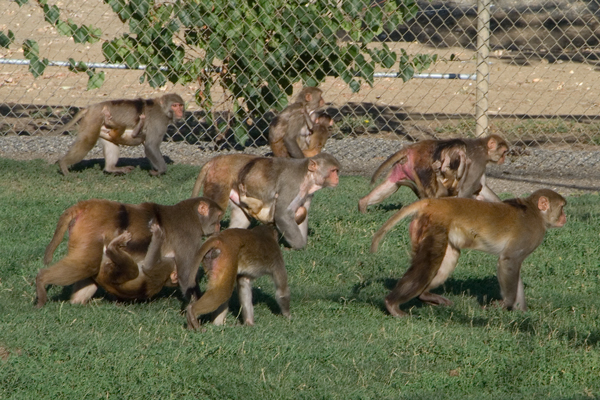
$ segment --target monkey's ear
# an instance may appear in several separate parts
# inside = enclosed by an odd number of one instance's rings
[[[198,213],[204,216],[208,216],[210,208],[208,204],[206,202],[202,201],[198,204]]]
[[[550,203],[548,198],[543,196],[541,196],[538,200],[538,209],[543,212],[547,212],[550,207]]]
[[[308,168],[309,172],[314,172],[318,170],[318,165],[316,161],[310,158]]]

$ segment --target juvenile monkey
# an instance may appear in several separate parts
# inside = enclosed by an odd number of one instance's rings
[[[338,186],[339,180],[338,173],[341,165],[331,154],[321,153],[313,157],[306,159],[270,158],[257,158],[250,161],[240,170],[236,184],[232,186],[231,198],[234,205],[231,210],[231,223],[229,227],[246,228],[250,225],[248,206],[240,202],[235,205],[235,200],[240,198],[238,191],[241,183],[246,192],[245,196],[256,200],[262,203],[263,207],[273,208],[272,215],[272,220],[275,224],[291,247],[298,249],[306,246],[308,231],[308,212],[313,194],[321,188]],[[256,209],[251,212],[257,214]],[[265,214],[270,216],[270,211]],[[299,225],[296,221],[302,221]]]
[[[104,117],[104,123],[101,129],[99,138],[107,140],[113,143],[121,145],[134,146],[142,144],[144,140],[143,130],[145,119],[145,114],[140,114],[138,122],[133,129],[123,129],[123,127],[114,124],[111,114],[107,106],[104,106],[102,110]]]
[[[298,138],[297,142],[305,157],[309,158],[321,152],[329,137],[330,133],[329,129],[333,124],[333,119],[328,114],[321,112],[314,112],[311,116],[305,108],[305,117],[308,130],[302,130]]]
[[[301,135],[308,136],[308,132],[307,119],[305,114],[311,115],[316,109],[324,105],[324,101],[322,98],[322,90],[315,87],[304,87],[297,97],[294,103],[289,105],[278,115],[272,121],[269,128],[269,141],[275,157],[305,158],[301,148],[297,143]]]
[[[491,135],[485,138],[469,139],[425,140],[406,146],[388,158],[374,173],[371,182],[374,183],[383,172],[391,167],[384,181],[377,186],[366,196],[359,200],[359,211],[364,213],[369,205],[377,204],[394,193],[402,186],[408,186],[421,199],[447,196],[470,197],[488,201],[500,201],[499,197],[485,184],[485,172],[486,164],[492,162],[498,164],[503,164],[509,147],[505,140],[496,135]]]
[[[237,205],[245,211],[251,217],[265,223],[273,222],[275,208],[274,204],[264,204],[261,200],[246,196],[248,195],[244,185],[240,183],[238,186],[238,192],[232,189],[230,198],[236,206]],[[305,207],[301,206],[296,210],[295,217],[296,224],[301,224],[307,216],[307,211]],[[276,194],[275,199],[279,196]]]
[[[152,280],[151,284],[158,284],[158,278],[153,278],[152,271],[166,272],[164,265],[171,257],[174,261],[180,287],[185,296],[199,293],[195,279],[197,268],[201,261],[198,257],[198,251],[201,245],[202,236],[218,232],[223,211],[215,202],[205,198],[192,198],[171,206],[148,203],[133,205],[98,199],[82,201],[67,209],[60,217],[53,237],[45,251],[44,262],[47,266],[52,260],[53,253],[63,239],[65,233],[69,231],[68,252],[65,257],[51,266],[39,271],[36,279],[37,307],[42,307],[47,301],[46,286],[50,284],[65,286],[75,284],[71,302],[83,304],[93,296],[99,284],[113,285],[114,278],[123,283],[129,279],[116,277],[106,270],[108,260],[130,267],[124,271],[125,277],[133,277],[134,263],[140,263],[149,255],[148,265],[150,273],[144,272],[147,280]],[[155,246],[160,242],[160,259],[155,252],[156,259],[146,253],[154,239]],[[118,257],[123,255],[116,247],[126,241],[124,251],[134,260],[125,262]],[[154,223],[158,224],[164,234],[163,240],[149,229]],[[138,298],[145,298],[147,293],[140,289]],[[110,245],[114,238],[120,236],[119,232],[126,235]],[[105,256],[105,246],[107,242],[110,249]],[[97,281],[104,264],[105,270]]]
[[[161,250],[165,237],[164,232],[155,221],[150,227],[152,235],[146,254],[142,262],[137,263],[126,249],[132,237],[130,231],[125,231],[113,239],[106,247],[99,272],[95,279],[96,283],[110,293],[122,299],[138,299],[149,298],[155,295],[165,286],[177,286],[178,282],[174,257],[162,257]]]
[[[397,317],[407,315],[397,307],[417,296],[425,303],[451,305],[449,300],[430,291],[444,283],[456,267],[462,248],[479,250],[499,256],[497,271],[498,279],[505,309],[527,310],[522,279],[520,274],[521,264],[541,243],[548,228],[561,227],[567,222],[564,207],[567,201],[553,190],[541,189],[526,198],[510,199],[503,202],[483,202],[472,199],[458,198],[424,199],[403,208],[391,217],[375,234],[372,241],[371,252],[377,251],[379,242],[394,225],[406,217],[414,217],[409,227],[413,255],[411,265],[385,300],[386,307],[390,314]]]
[[[160,146],[166,133],[168,125],[182,119],[184,115],[184,102],[180,95],[174,94],[167,94],[155,99],[111,100],[92,105],[78,113],[61,131],[67,130],[80,121],[77,138],[65,156],[58,161],[61,172],[66,176],[70,166],[81,161],[100,139],[105,157],[105,171],[109,173],[126,173],[131,171],[134,167],[116,167],[119,156],[118,144],[135,145],[143,143],[146,156],[152,164],[152,176],[166,173],[166,163],[160,151]],[[124,132],[129,129],[138,130],[136,137],[143,128],[143,138],[138,137],[130,139],[127,135],[123,138]],[[108,114],[108,121],[112,131],[100,137],[102,129],[106,124]],[[120,137],[116,141],[113,137]]]
[[[241,169],[249,162],[254,159],[258,158],[258,156],[240,153],[239,154],[217,155],[203,165],[196,180],[192,193],[192,197],[197,197],[201,191],[203,196],[209,198],[214,201],[225,211],[228,205],[231,191]]]
[[[218,234],[211,237],[203,244],[199,251],[204,270],[208,277],[207,290],[199,299],[187,307],[187,313],[188,329],[199,329],[198,316],[215,312],[215,317],[213,322],[217,325],[223,325],[228,309],[228,303],[237,281],[238,294],[245,325],[254,325],[254,314],[252,302],[252,282],[261,276],[268,275],[272,277],[276,290],[276,299],[284,316],[290,318],[290,292],[287,282],[287,274],[284,262],[278,242],[277,232],[272,225],[261,225],[251,229],[227,229]]]

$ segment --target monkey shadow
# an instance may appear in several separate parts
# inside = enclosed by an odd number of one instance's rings
[[[179,287],[168,287],[164,286],[158,294],[146,299],[123,299],[113,295],[104,290],[102,287],[98,287],[98,289],[91,299],[102,299],[114,303],[129,304],[148,303],[158,299],[176,298],[181,304],[185,304],[187,301],[179,289]],[[60,292],[49,297],[51,301],[60,302],[58,301],[68,302],[72,294],[73,285],[62,287]],[[182,310],[186,308],[183,305]]]
[[[116,166],[119,167],[132,166],[136,168],[140,168],[142,170],[148,171],[152,170],[152,165],[147,158],[143,157],[139,158],[126,158],[120,158]],[[70,167],[70,171],[75,172],[81,172],[90,169],[94,169],[98,168],[103,170],[105,166],[105,161],[102,157],[97,159],[92,159],[84,160]],[[175,163],[171,158],[167,156],[163,156],[165,162],[169,165]]]
[[[253,287],[252,292],[252,302],[253,306],[260,304],[264,304],[268,307],[272,314],[281,315],[281,310],[276,300],[270,295],[266,294],[259,288]],[[243,324],[242,306],[239,301],[238,291],[235,289],[228,303],[229,308],[228,319],[230,315],[234,316],[239,324]],[[212,322],[214,316],[211,314],[200,315],[199,320],[201,325],[208,324]]]
[[[450,294],[459,295],[475,296],[480,306],[484,307],[493,306],[498,301],[502,299],[498,282],[495,276],[481,278],[475,278],[463,280],[449,279],[440,287],[431,291],[442,296],[446,296]],[[399,279],[385,278],[379,278],[377,279],[368,279],[353,286],[352,291],[352,297],[357,298],[362,290],[373,285],[383,285],[386,289],[390,291],[394,289]],[[430,305],[421,301],[417,297],[399,306],[403,311],[407,311],[413,308],[430,307]],[[388,312],[382,299],[377,305],[384,312]]]

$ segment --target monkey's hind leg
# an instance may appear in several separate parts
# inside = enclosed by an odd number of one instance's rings
[[[119,158],[119,147],[115,144],[108,141],[104,139],[100,138],[100,141],[102,145],[105,159],[105,163],[104,172],[118,175],[121,174],[125,174],[131,172],[134,168],[133,166],[119,167],[116,166]]]
[[[391,315],[396,317],[407,316],[404,312],[399,309],[400,305],[422,294],[429,288],[436,277],[445,257],[446,251],[448,244],[448,232],[446,228],[440,225],[431,225],[428,217],[423,217],[418,220],[418,226],[411,226],[411,229],[415,229],[419,230],[419,235],[418,242],[413,244],[413,256],[410,267],[398,282],[395,287],[385,299],[385,304],[386,308]],[[431,298],[426,295],[425,298]],[[410,238],[414,237],[413,233]]]

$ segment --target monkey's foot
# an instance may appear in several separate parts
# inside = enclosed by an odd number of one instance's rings
[[[105,173],[117,175],[121,175],[126,174],[134,170],[136,168],[132,166],[127,166],[125,167],[114,167],[106,169],[105,167],[104,171]]]
[[[402,311],[398,308],[398,305],[390,303],[387,298],[384,301],[384,303],[388,312],[394,317],[404,317],[408,315],[408,314]]]
[[[364,213],[366,213],[368,204],[367,200],[365,198],[361,198],[358,203],[358,208],[359,212]]]
[[[192,308],[192,304],[189,304],[186,310],[186,315],[187,321],[188,323],[187,328],[191,330],[197,330],[201,327],[197,318],[194,314]]]
[[[150,170],[150,172],[149,172],[151,176],[159,176],[164,174],[166,172],[160,172],[156,170]]]
[[[435,294],[428,292],[423,292],[418,298],[422,301],[427,304],[433,305],[437,305],[452,306],[453,302],[446,298],[440,295]]]

